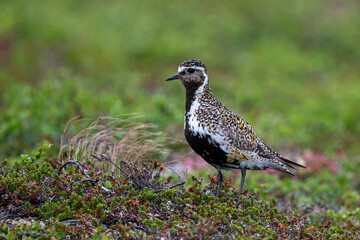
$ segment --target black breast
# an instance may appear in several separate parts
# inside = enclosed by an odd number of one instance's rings
[[[185,131],[185,137],[192,149],[203,158],[207,162],[212,165],[216,164],[221,166],[225,163],[227,158],[225,152],[220,148],[219,144],[213,141],[209,135],[201,136],[193,132],[189,127],[189,118],[188,113],[190,110],[192,104],[195,100],[195,93],[199,86],[191,85],[186,87],[186,99],[185,128],[184,133]],[[205,86],[205,91],[211,91],[209,86]]]
[[[215,164],[220,166],[224,163],[225,163],[227,158],[225,153],[216,142],[212,141],[211,137],[209,135],[203,136],[201,136],[194,134],[194,132],[190,130],[188,126],[186,126],[185,129],[185,137],[192,149],[211,165]]]

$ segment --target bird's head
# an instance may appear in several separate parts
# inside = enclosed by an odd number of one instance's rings
[[[195,59],[191,59],[183,62],[179,65],[178,69],[178,73],[166,79],[166,81],[174,80],[178,79],[179,80],[183,83],[186,88],[197,88],[208,83],[208,81],[207,70],[205,66],[200,60]]]

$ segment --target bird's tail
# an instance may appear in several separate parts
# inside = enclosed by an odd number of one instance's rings
[[[302,168],[306,168],[306,167],[300,164],[296,163],[281,156],[279,156],[283,162],[284,162],[286,166],[290,168],[296,170],[300,170],[297,168],[301,167]],[[294,175],[292,172],[291,175]]]

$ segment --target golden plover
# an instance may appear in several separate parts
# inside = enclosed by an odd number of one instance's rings
[[[223,176],[221,170],[241,169],[242,174],[238,198],[242,194],[246,172],[246,170],[256,170],[275,169],[295,176],[289,169],[297,169],[297,167],[305,167],[283,157],[274,151],[263,142],[256,134],[250,125],[241,117],[229,109],[214,97],[209,85],[209,81],[207,73],[207,69],[201,61],[196,59],[191,59],[180,64],[178,68],[178,73],[165,80],[167,81],[179,79],[185,87],[186,91],[185,118],[184,130],[186,139],[194,151],[201,156],[204,160],[217,169],[218,173],[218,183],[216,196],[219,197],[223,180]]]

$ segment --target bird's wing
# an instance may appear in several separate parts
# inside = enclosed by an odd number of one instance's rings
[[[257,135],[251,126],[240,116],[232,111],[222,104],[219,110],[219,130],[224,134],[227,141],[233,147],[229,148],[233,150],[228,155],[229,157],[233,156],[236,160],[241,161],[247,160],[250,158],[246,154],[246,152],[251,152],[256,153],[256,155],[262,158],[270,159],[275,162],[280,162],[291,168],[296,169],[296,167],[305,167],[283,157],[277,153],[265,144]]]
[[[242,151],[255,151],[259,145],[260,139],[250,125],[240,116],[224,106],[221,108],[219,108],[218,120],[219,122],[218,126],[220,131],[224,134],[229,143],[230,144]]]

